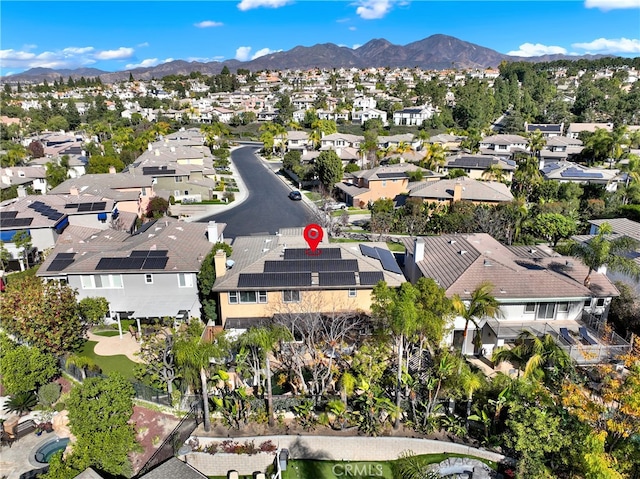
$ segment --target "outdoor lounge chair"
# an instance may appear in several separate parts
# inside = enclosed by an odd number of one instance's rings
[[[560,334],[563,339],[570,345],[575,345],[576,341],[572,338],[567,328],[560,328]]]
[[[597,341],[590,336],[585,326],[579,328],[579,333],[583,341],[584,341],[589,345],[597,345]]]

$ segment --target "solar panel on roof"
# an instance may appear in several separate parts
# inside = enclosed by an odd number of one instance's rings
[[[382,272],[378,271],[370,271],[366,272],[359,272],[360,282],[361,285],[374,285],[383,280],[384,276]]]
[[[149,250],[132,250],[129,256],[132,257],[142,257],[146,258],[148,256]]]
[[[275,260],[269,261],[265,261],[264,272],[303,272],[336,271],[357,271],[358,267],[357,260],[325,259],[319,259],[318,258],[303,260],[289,260],[279,261]]]
[[[110,270],[121,269],[121,263],[123,258],[101,258],[96,266],[95,270]]]
[[[150,250],[147,255],[149,258],[158,257],[166,257],[168,252],[168,250]]]
[[[73,259],[76,253],[58,253],[55,258],[56,260],[69,259]]]
[[[48,268],[47,267],[47,271],[61,271],[73,263],[75,261],[72,259],[54,259],[50,264]]]
[[[99,211],[104,210],[106,206],[106,202],[96,202],[92,204],[91,207],[90,211]]]
[[[311,273],[245,273],[239,275],[238,282],[238,288],[261,287],[267,288],[272,287],[294,287],[311,286]]]
[[[90,211],[92,203],[80,203],[79,205],[78,203],[78,207],[77,211],[80,212],[86,212]]]
[[[3,220],[2,222],[2,226],[5,227],[23,227],[28,226],[32,223],[33,219],[34,218],[9,218],[11,219]]]
[[[56,211],[46,215],[49,219],[54,220],[54,221],[59,219],[65,215],[61,213]]]
[[[15,218],[17,214],[17,212],[15,211],[0,211],[0,220],[11,219]]]
[[[141,269],[164,269],[168,261],[168,257],[149,257],[145,260]]]
[[[380,259],[377,253],[375,248],[364,244],[360,244],[360,250],[363,255],[366,256],[376,259]]]
[[[145,261],[145,258],[137,257],[129,257],[125,258],[122,258],[120,264],[120,268],[127,270],[137,270],[141,269]]]
[[[319,286],[356,286],[355,276],[353,272],[319,272]]]
[[[78,207],[78,204],[76,203],[69,203],[65,205],[65,209],[69,209],[73,208],[74,209]]]
[[[399,267],[393,255],[390,251],[380,248],[376,247],[376,252],[377,252],[381,262],[384,269],[393,273],[402,274],[402,272]]]
[[[388,173],[379,173],[376,175],[380,178],[393,178],[408,177],[408,175],[404,172],[394,173],[390,173],[386,172]]]
[[[317,254],[312,255],[308,254],[309,250],[302,248],[290,248],[284,250],[284,260],[299,260],[311,257],[315,257],[319,259],[341,259],[341,248],[319,248],[316,252]]]

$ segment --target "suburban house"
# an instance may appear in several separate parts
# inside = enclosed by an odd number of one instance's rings
[[[513,341],[525,329],[538,335],[549,333],[578,361],[587,362],[598,361],[629,346],[621,337],[607,338],[606,346],[601,340],[602,329],[606,322],[610,301],[620,293],[605,274],[593,273],[589,288],[583,284],[589,270],[578,259],[560,256],[543,246],[505,246],[486,233],[473,234],[432,236],[405,239],[406,254],[404,267],[407,278],[414,284],[421,277],[431,278],[444,288],[448,297],[458,296],[464,301],[470,301],[473,290],[484,282],[489,282],[493,287],[492,294],[500,303],[500,315],[496,318],[478,318],[478,323],[468,322],[469,333],[463,345],[465,322],[461,316],[454,319],[452,332],[446,339],[447,344],[460,348],[464,354],[483,354],[490,358],[493,349]]]
[[[38,166],[18,166],[14,167],[5,167],[0,169],[0,189],[6,189],[15,186],[17,187],[30,188],[35,192],[42,194],[46,194],[48,189],[48,184],[46,178],[46,169]]]
[[[304,131],[288,131],[286,136],[287,142],[287,148],[289,151],[294,150],[304,150],[312,148],[308,133]]]
[[[383,198],[394,199],[399,195],[409,191],[410,175],[418,171],[422,172],[423,180],[430,181],[436,180],[442,176],[421,168],[412,164],[405,163],[378,167],[367,170],[358,171],[345,175],[345,180],[335,185],[340,198],[348,205],[363,208],[370,203]]]
[[[424,106],[404,108],[393,113],[393,121],[394,125],[415,126],[420,126],[434,115],[435,111],[431,106],[424,105]]]
[[[436,203],[446,205],[450,205],[458,201],[467,201],[476,204],[494,205],[502,203],[507,203],[513,201],[513,196],[508,187],[503,183],[492,181],[480,181],[466,177],[460,177],[453,179],[443,179],[436,181],[421,182],[413,185],[409,190],[409,198],[418,198],[427,203]]]
[[[70,224],[97,229],[105,229],[119,217],[115,202],[90,195],[75,196],[69,195],[49,195],[31,195],[5,201],[0,208],[0,238],[14,261],[20,263],[20,269],[25,269],[23,249],[15,245],[15,236],[18,232],[25,231],[30,239],[31,247],[27,252],[29,264],[41,253],[54,247],[59,237]]]
[[[117,173],[112,168],[111,173],[103,174],[88,174],[80,177],[67,180],[51,190],[49,195],[69,195],[73,196],[84,195],[90,195],[102,198],[112,200],[118,204],[118,209],[121,215],[120,220],[128,223],[145,214],[149,199],[154,196],[151,176],[137,175],[126,173]]]
[[[577,138],[581,132],[595,133],[596,129],[604,129],[610,133],[613,129],[613,123],[570,123],[570,124],[565,135],[570,138]]]
[[[519,153],[528,152],[528,139],[519,135],[498,134],[486,137],[480,141],[480,152],[485,155],[493,155],[505,159],[512,158],[515,153]]]
[[[438,144],[442,146],[445,151],[456,151],[460,149],[460,145],[463,138],[462,137],[445,133],[441,133],[430,137],[427,143],[432,144]]]
[[[536,131],[540,131],[543,137],[547,139],[554,137],[558,137],[563,135],[564,127],[564,123],[556,124],[530,124],[525,122],[524,126],[525,128],[525,132],[528,134],[534,133]]]
[[[197,282],[197,275],[201,268],[202,262],[216,242],[223,241],[224,224],[187,223],[167,217],[147,222],[134,234],[110,229],[102,231],[88,228],[70,227],[59,239],[56,245],[38,270],[37,276],[47,280],[63,280],[78,291],[78,300],[88,297],[104,297],[110,302],[110,319],[137,318],[162,318],[166,317],[180,319],[201,318]]]
[[[218,293],[219,319],[226,329],[246,329],[279,314],[293,315],[308,312],[334,314],[357,314],[370,312],[372,289],[381,280],[394,287],[403,283],[405,279],[393,255],[387,248],[385,243],[354,243],[330,244],[325,239],[313,253],[303,238],[302,228],[282,230],[278,235],[266,236],[237,237],[232,244],[234,254],[227,260],[223,253],[216,254],[216,280],[212,290]]]
[[[463,170],[470,178],[477,179],[481,179],[486,178],[486,173],[489,168],[496,167],[501,170],[505,181],[512,181],[514,172],[516,169],[516,163],[512,160],[505,160],[495,156],[463,154],[458,154],[460,155],[448,157],[443,167],[442,171],[446,174],[455,169]]]
[[[357,135],[337,133],[322,136],[320,149],[324,151],[327,150],[336,150],[349,147],[350,148],[358,149],[364,138],[363,136]]]
[[[576,138],[572,138],[563,136],[555,136],[546,140],[546,144],[539,153],[539,157],[541,161],[555,161],[560,160],[564,161],[574,159],[583,149],[583,145],[582,141]]]
[[[632,238],[640,243],[640,223],[626,218],[613,218],[611,219],[606,219],[590,220],[590,230],[589,235],[575,236],[572,238],[578,241],[587,241],[599,233],[601,225],[604,223],[610,224],[613,235],[623,235]],[[604,270],[612,281],[622,281],[630,285],[640,294],[640,281],[621,273],[616,273]],[[640,267],[640,246],[634,251],[629,253],[628,257],[632,258],[636,264]]]
[[[386,126],[388,125],[387,112],[373,108],[363,108],[365,109],[355,110],[355,108],[352,112],[352,122],[355,124],[364,124],[367,120],[377,119],[381,120],[383,125]]]
[[[610,192],[616,191],[618,183],[616,179],[620,173],[619,170],[615,170],[592,167],[588,167],[575,163],[567,161],[555,161],[542,164],[541,171],[544,179],[557,181],[562,183],[569,182],[581,184],[597,184],[605,186],[606,190]]]

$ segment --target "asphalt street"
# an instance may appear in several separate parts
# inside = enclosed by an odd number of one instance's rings
[[[263,161],[254,154],[257,148],[251,146],[245,146],[232,151],[232,160],[238,172],[242,177],[248,192],[248,198],[239,205],[227,211],[199,219],[199,223],[211,220],[228,224],[223,235],[229,238],[241,236],[277,233],[281,228],[306,226],[311,221],[312,215],[304,201],[293,201],[288,198],[288,194],[291,190]]]

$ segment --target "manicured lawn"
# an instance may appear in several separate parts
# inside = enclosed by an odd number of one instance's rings
[[[110,337],[114,337],[119,335],[119,331],[115,330],[106,330],[102,331],[97,331],[92,334],[94,334],[98,336]]]
[[[112,372],[119,372],[127,378],[133,378],[133,369],[136,364],[124,355],[106,356],[100,356],[95,354],[94,349],[97,343],[94,341],[87,341],[82,349],[78,354],[81,356],[85,356],[91,358],[102,370],[103,374],[107,375]]]
[[[386,242],[387,246],[390,251],[403,253],[405,252],[405,248],[403,244],[399,243],[391,242]]]
[[[324,461],[306,460],[290,460],[287,469],[282,475],[283,479],[304,479],[313,478],[317,479],[356,478],[360,479],[369,478],[394,479],[390,462],[382,461],[350,462]]]

